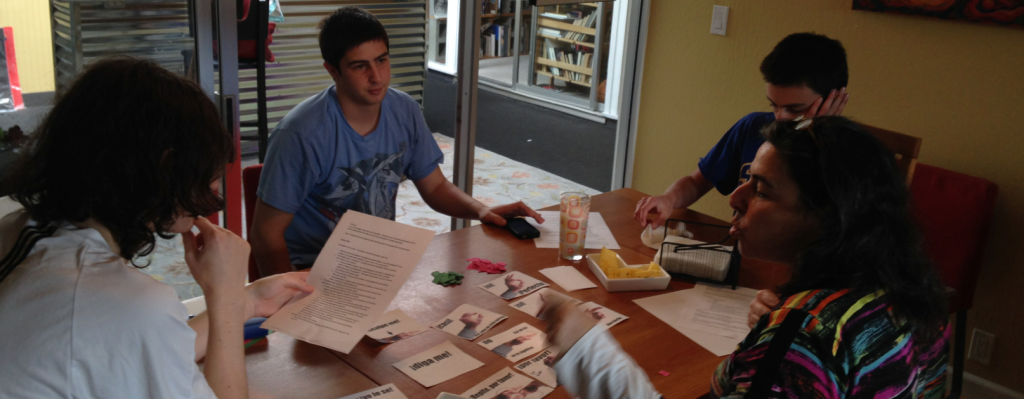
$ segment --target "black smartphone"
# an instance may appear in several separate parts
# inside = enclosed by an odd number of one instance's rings
[[[507,229],[511,232],[513,236],[519,239],[532,239],[540,236],[540,232],[523,218],[513,218],[507,220]]]

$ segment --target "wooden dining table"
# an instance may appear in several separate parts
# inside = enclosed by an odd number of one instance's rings
[[[513,367],[513,363],[482,347],[477,343],[522,323],[527,323],[544,331],[544,322],[509,306],[510,302],[477,287],[499,276],[465,269],[471,257],[506,263],[507,270],[522,272],[550,284],[553,290],[563,291],[538,270],[562,265],[575,267],[599,287],[571,292],[569,296],[585,302],[591,301],[630,318],[608,330],[647,374],[654,385],[667,398],[697,398],[708,393],[712,374],[722,360],[637,305],[632,300],[694,287],[692,282],[673,280],[666,291],[607,292],[589,270],[585,261],[570,261],[559,258],[557,249],[537,248],[532,240],[517,240],[505,229],[489,225],[480,225],[435,236],[418,265],[388,309],[399,309],[425,325],[441,319],[462,304],[471,304],[509,317],[472,342],[435,329],[386,345],[365,337],[348,355],[281,337],[284,343],[270,341],[270,346],[286,346],[280,356],[287,357],[301,351],[312,357],[319,350],[331,353],[347,367],[331,364],[332,372],[309,372],[289,385],[329,385],[316,392],[339,397],[342,390],[338,385],[351,384],[367,385],[366,380],[378,385],[393,383],[409,398],[435,399],[441,392],[460,394],[506,367]],[[645,246],[640,238],[643,229],[633,218],[636,203],[646,195],[630,188],[592,196],[591,212],[600,212],[622,249],[615,251],[629,264],[650,263],[656,251]],[[446,341],[450,343],[485,364],[481,367],[427,389],[391,365]],[[783,282],[786,277],[784,266],[744,259],[741,267],[740,286],[765,289]],[[446,287],[432,283],[432,271],[456,271],[466,275],[461,285]],[[699,222],[728,224],[714,218],[691,210],[677,210],[672,218]],[[558,399],[572,397],[560,386],[546,398]],[[284,378],[268,367],[263,378]],[[299,361],[285,358],[275,364],[290,365]],[[343,373],[337,380],[331,381],[333,372]],[[558,223],[557,219],[545,223]],[[331,397],[313,395],[307,397]]]

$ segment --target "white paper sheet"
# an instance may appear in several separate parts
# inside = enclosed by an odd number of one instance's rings
[[[463,304],[442,319],[432,324],[432,327],[462,338],[469,340],[473,340],[491,328],[498,323],[506,319],[506,316],[485,310],[481,308],[471,305]]]
[[[298,339],[339,351],[347,354],[382,315],[417,264],[434,236],[435,232],[352,211],[344,214],[314,264],[306,281],[316,288],[313,293],[297,297],[262,324],[262,328],[283,332]]]
[[[509,272],[491,281],[479,285],[478,287],[502,298],[508,300],[534,292],[549,285],[542,281],[520,272]]]
[[[548,348],[536,355],[516,365],[515,369],[551,387],[558,387],[556,371],[552,367],[555,358],[559,352],[557,348],[553,346]]]
[[[611,310],[593,302],[588,302],[580,305],[579,309],[586,315],[589,316],[598,322],[603,324],[607,327],[611,327],[628,319],[628,317],[617,312]]]
[[[547,387],[535,380],[517,373],[513,372],[510,368],[506,367],[465,392],[460,396],[472,399],[491,399],[503,394],[506,398],[527,399],[538,399],[542,398],[554,390],[553,388]]]
[[[393,366],[415,380],[423,386],[428,388],[483,366],[483,363],[462,351],[449,341],[445,342],[430,349],[393,364]]]
[[[545,349],[548,345],[546,341],[546,335],[536,328],[526,323],[522,323],[512,328],[478,343],[483,347],[513,362],[528,357]]]
[[[756,296],[756,290],[739,287],[734,291],[730,289],[699,285],[694,289],[686,290],[634,300],[640,306],[672,327],[717,356],[724,356],[733,352],[738,344],[750,330],[746,326],[746,319],[750,301]]]
[[[407,397],[392,383],[378,387],[358,393],[341,398],[339,399],[407,399]]]
[[[549,288],[543,288],[536,293],[523,298],[510,304],[510,307],[521,311],[539,319],[544,320],[543,315],[546,305],[544,298],[557,297],[572,304],[579,304],[581,301]]]
[[[585,289],[594,288],[598,287],[594,283],[575,268],[571,266],[559,266],[540,270],[540,273],[543,274],[568,292]]]
[[[585,244],[585,249],[600,249],[603,247],[610,249],[620,249],[620,247],[602,215],[598,212],[590,212],[588,222]],[[559,229],[560,211],[538,211],[545,220],[549,221],[544,224],[539,224],[532,219],[524,219],[540,231],[540,236],[534,240],[535,244],[537,248],[559,248]]]
[[[427,330],[428,327],[411,318],[399,309],[395,309],[384,314],[378,320],[368,331],[366,335],[373,339],[383,343],[392,343],[421,333]]]

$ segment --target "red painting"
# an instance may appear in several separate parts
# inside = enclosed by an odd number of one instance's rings
[[[1024,0],[853,0],[853,9],[913,15],[917,15],[1001,25],[1024,27]]]

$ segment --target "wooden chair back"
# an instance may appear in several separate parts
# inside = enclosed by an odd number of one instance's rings
[[[922,139],[920,138],[900,133],[863,124],[860,125],[870,133],[880,139],[896,156],[897,166],[900,172],[905,178],[907,185],[911,183],[919,155]]]

